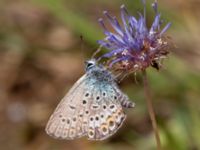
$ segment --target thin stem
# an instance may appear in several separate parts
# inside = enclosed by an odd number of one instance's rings
[[[153,108],[151,96],[150,91],[149,84],[148,82],[146,70],[145,71],[144,69],[143,74],[144,89],[146,100],[147,105],[150,117],[154,132],[157,144],[157,150],[161,150],[161,144],[160,140],[159,131],[157,125],[156,119],[155,117],[155,113]]]

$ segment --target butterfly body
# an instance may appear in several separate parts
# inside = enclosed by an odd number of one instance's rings
[[[102,140],[107,138],[114,134],[119,128],[122,124],[126,117],[122,107],[132,107],[135,105],[129,101],[127,96],[119,89],[116,83],[112,74],[102,66],[95,63],[97,61],[91,60],[86,63],[86,72],[74,85],[58,105],[54,112],[51,116],[47,124],[46,129],[47,134],[55,138],[66,139],[73,139],[78,138],[83,136],[87,136],[91,140]]]

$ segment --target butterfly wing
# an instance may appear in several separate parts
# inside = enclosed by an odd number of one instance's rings
[[[103,140],[111,136],[120,128],[124,121],[126,117],[126,115],[123,110],[121,102],[126,100],[127,102],[128,98],[124,93],[120,91],[115,83],[111,82],[100,82],[95,84],[99,86],[93,87],[92,95],[91,96],[92,102],[89,107],[90,108],[90,112],[88,122],[88,131],[87,133],[88,139],[93,140]]]
[[[85,107],[81,107],[83,106],[79,103],[82,103],[82,99],[85,87],[85,83],[87,76],[83,75],[73,86],[60,102],[55,110],[51,116],[46,126],[46,130],[47,134],[55,138],[64,139],[72,139],[80,137],[86,135],[87,131],[87,122],[84,122],[83,117],[84,116],[85,118],[87,114],[85,115],[83,111],[85,110]]]
[[[119,128],[122,124],[126,117],[122,107],[122,102],[128,101],[128,97],[121,92],[117,87],[117,85],[113,82],[97,80],[94,80],[92,76],[84,75],[77,81],[67,94],[61,101],[58,105],[54,112],[51,116],[47,124],[46,129],[47,134],[48,134],[55,138],[66,139],[73,139],[78,138],[83,136],[87,136],[91,140],[103,140],[109,137],[115,133]]]

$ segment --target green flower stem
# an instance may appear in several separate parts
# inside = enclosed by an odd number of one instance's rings
[[[155,117],[155,113],[153,108],[151,96],[150,91],[149,84],[148,82],[146,70],[145,71],[144,69],[143,74],[144,90],[146,99],[146,103],[147,103],[148,110],[150,117],[154,132],[157,144],[157,150],[161,150],[161,144],[160,140],[159,131],[157,125],[156,119]]]

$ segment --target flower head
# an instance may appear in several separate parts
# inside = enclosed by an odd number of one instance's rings
[[[119,69],[133,71],[143,70],[150,66],[159,69],[160,67],[161,60],[166,57],[168,53],[169,45],[167,38],[164,34],[172,23],[168,23],[165,27],[161,29],[161,26],[163,22],[161,19],[161,14],[157,10],[157,2],[153,2],[152,6],[155,12],[155,17],[153,22],[150,28],[147,27],[146,21],[146,17],[145,10],[143,15],[139,13],[139,18],[137,19],[129,14],[124,5],[121,6],[121,16],[122,24],[120,24],[116,18],[111,16],[107,11],[104,11],[104,14],[108,20],[114,30],[114,32],[109,31],[106,27],[104,22],[102,18],[99,19],[99,22],[103,28],[104,32],[106,36],[103,40],[99,40],[98,43],[110,51],[99,58],[109,58],[109,67],[115,66]],[[145,5],[145,0],[143,0],[143,4]]]

